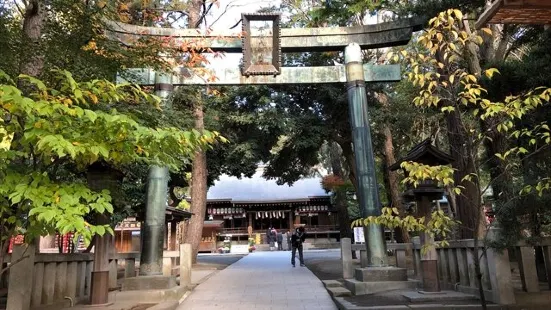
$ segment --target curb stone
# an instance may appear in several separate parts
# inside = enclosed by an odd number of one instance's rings
[[[172,310],[176,309],[179,305],[179,302],[177,301],[170,301],[166,302],[163,302],[156,305],[147,309],[148,310]]]
[[[341,297],[332,297],[339,310],[405,310],[417,309],[450,310],[477,310],[483,308],[479,305],[455,305],[433,304],[400,305],[380,306],[375,306],[365,307],[357,306],[353,304]],[[505,310],[510,308],[506,306],[494,305],[487,305],[487,309]]]

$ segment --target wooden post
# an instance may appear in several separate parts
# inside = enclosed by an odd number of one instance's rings
[[[94,258],[92,276],[91,284],[90,303],[93,305],[100,305],[108,303],[109,275],[109,255],[110,237],[107,233],[102,236],[96,235],[94,250]],[[98,215],[98,224],[101,225],[109,222],[106,215]]]
[[[192,249],[191,244],[180,244],[180,286],[187,286],[191,284],[192,274],[191,275],[192,269]]]
[[[423,290],[427,292],[438,292],[441,290],[439,278],[438,265],[437,266],[438,258],[438,254],[436,249],[434,246],[434,239],[429,233],[421,233],[420,240],[421,238],[421,249],[425,246],[429,245],[426,251],[421,251],[421,264],[422,272]],[[425,224],[430,220],[431,202],[428,197],[422,196],[420,200],[417,201],[418,205],[418,214],[425,217]]]
[[[30,310],[31,296],[33,284],[33,275],[35,256],[35,245],[21,244],[23,245],[14,245],[11,258],[11,262],[18,262],[10,268],[10,273],[8,289],[7,309],[14,310]]]

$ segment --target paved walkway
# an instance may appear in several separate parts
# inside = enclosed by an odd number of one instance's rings
[[[250,254],[227,268],[215,274],[195,289],[187,299],[179,306],[178,310],[202,310],[215,309],[234,310],[265,309],[282,310],[286,309],[299,310],[307,309],[318,310],[336,310],[337,308],[328,294],[320,280],[305,267],[299,267],[297,260],[297,268],[291,268],[289,251],[282,252],[258,252]]]

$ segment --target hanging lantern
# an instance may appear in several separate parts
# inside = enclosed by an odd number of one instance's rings
[[[286,215],[285,217],[285,212],[282,213],[282,218],[285,219]]]

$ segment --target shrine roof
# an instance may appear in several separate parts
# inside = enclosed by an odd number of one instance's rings
[[[407,155],[389,167],[390,170],[395,170],[399,169],[402,162],[409,161],[420,162],[418,163],[433,165],[446,165],[450,163],[454,160],[450,155],[440,150],[432,145],[432,139],[428,138],[413,147],[407,154]]]
[[[264,178],[262,169],[258,169],[256,173],[250,178],[240,178],[226,175],[222,175],[209,190],[207,194],[207,199],[209,203],[221,202],[244,203],[274,203],[307,202],[312,200],[329,198],[329,194],[321,187],[321,178],[317,177],[300,179],[291,186],[287,185],[278,185],[275,180],[268,180]]]
[[[476,27],[479,28],[483,27],[487,24],[541,24],[539,25],[551,24],[551,0],[494,0],[481,15],[476,23]]]
[[[174,207],[168,206],[165,211],[166,216],[172,215],[172,216],[180,219],[187,218],[192,218],[190,217],[194,214],[186,210],[180,209]]]

